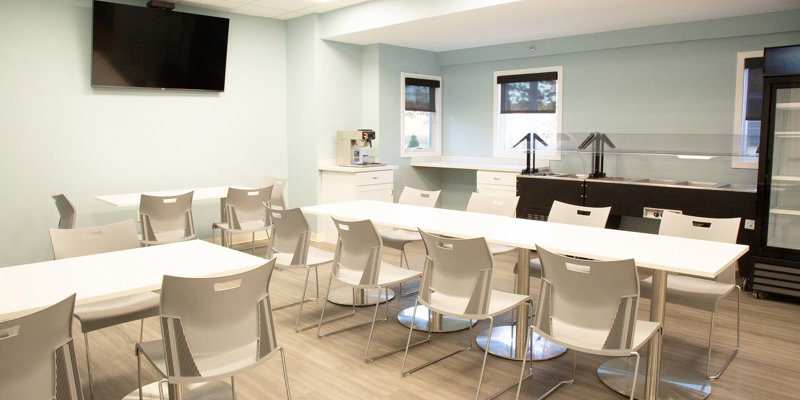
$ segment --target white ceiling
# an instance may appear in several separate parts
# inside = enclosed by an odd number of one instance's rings
[[[233,13],[286,20],[313,13],[323,13],[337,9],[365,2],[371,0],[166,0],[174,3],[193,7],[225,11]]]
[[[800,0],[549,0],[521,0],[512,2],[358,31],[327,38],[360,45],[382,43],[437,52],[507,43],[511,43],[659,25],[800,9]],[[370,0],[330,0],[326,2],[319,0],[183,0],[176,3],[237,13],[280,19],[289,19],[312,13],[321,13],[365,2]]]

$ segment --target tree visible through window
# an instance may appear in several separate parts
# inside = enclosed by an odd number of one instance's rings
[[[440,130],[440,116],[436,114],[441,103],[439,94],[441,83],[440,78],[408,74],[402,74],[403,84],[403,105],[401,146],[402,146],[401,154],[405,156],[414,155],[439,154]]]

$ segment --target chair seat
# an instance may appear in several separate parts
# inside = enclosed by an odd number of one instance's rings
[[[602,349],[609,333],[609,330],[593,329],[588,329],[570,324],[556,318],[552,318],[552,336],[534,327],[532,327],[536,333],[540,335],[549,341],[581,352],[599,355],[612,356],[628,356],[632,350],[637,350],[652,337],[662,324],[658,322],[643,320],[637,320],[633,337],[633,342],[630,350],[624,350]]]
[[[153,243],[164,244],[177,242],[194,239],[197,236],[195,235],[186,236],[186,232],[183,228],[178,230],[164,231],[157,232],[159,233],[156,236],[156,240],[144,241],[142,242],[149,243]]]
[[[316,266],[331,263],[334,258],[334,254],[330,252],[313,247],[308,247],[307,262],[307,266]],[[276,268],[300,268],[306,265],[291,265],[294,254],[292,253],[275,253],[276,261]]]
[[[238,233],[249,233],[263,231],[270,229],[270,225],[266,225],[263,220],[256,220],[254,221],[248,221],[240,222],[241,229],[232,229],[229,223],[225,223],[219,222],[213,224],[212,228],[218,228],[224,231],[230,231]]]
[[[469,298],[463,297],[451,296],[436,292],[431,293],[431,303],[421,302],[432,310],[445,315],[463,318],[481,319],[487,316],[495,316],[506,312],[517,307],[521,303],[530,299],[530,295],[525,295],[496,290],[492,290],[487,315],[469,315],[464,313],[469,302]]]
[[[381,238],[384,246],[400,250],[406,243],[423,240],[418,231],[412,231],[401,229],[395,230],[380,233]]]
[[[386,287],[401,283],[412,279],[421,277],[422,273],[417,271],[398,267],[387,263],[382,263],[379,271],[378,286]],[[361,286],[360,283],[363,271],[359,270],[354,270],[340,267],[337,279],[351,286]]]
[[[246,345],[224,352],[209,354],[200,354],[192,353],[192,358],[203,380],[216,377],[223,378],[234,375],[239,371],[253,365],[254,360],[257,358],[257,340]],[[162,377],[167,377],[164,345],[161,340],[157,340],[138,343],[137,346],[144,356],[155,366]]]
[[[715,312],[718,300],[729,293],[735,288],[734,284],[721,283],[716,281],[706,279],[690,277],[681,275],[669,274],[667,280],[667,287],[666,300],[667,302],[704,310],[711,312]],[[652,277],[648,277],[640,281],[640,287],[641,297],[651,298],[652,288]]]
[[[152,292],[145,292],[132,295],[104,300],[94,302],[75,306],[74,315],[80,321],[81,329],[84,333],[123,323],[159,315],[159,295]]]

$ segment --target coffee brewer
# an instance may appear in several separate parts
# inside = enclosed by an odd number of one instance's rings
[[[375,165],[373,161],[374,157],[363,154],[366,146],[372,147],[372,142],[375,138],[375,132],[370,129],[361,129],[354,131],[337,131],[337,164],[341,166],[358,166]]]

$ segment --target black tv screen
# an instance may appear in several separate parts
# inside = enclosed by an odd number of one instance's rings
[[[224,91],[229,19],[158,9],[95,1],[93,12],[93,44],[91,82],[92,87],[130,87]]]

